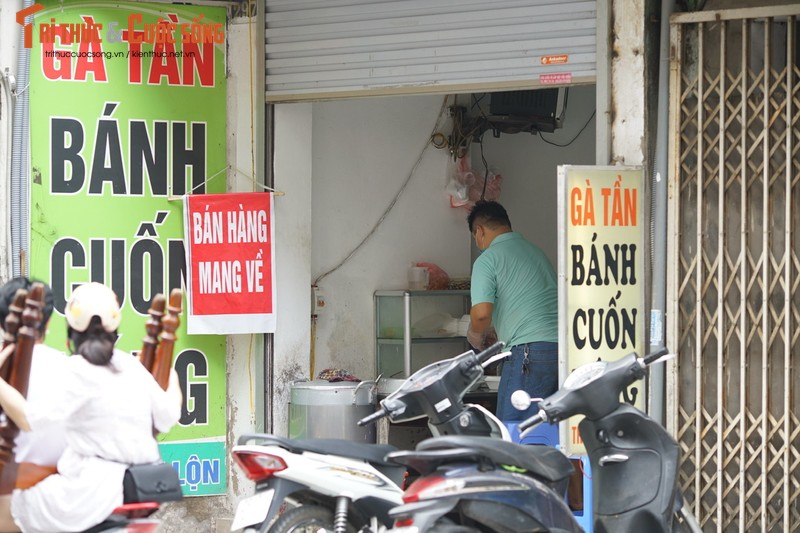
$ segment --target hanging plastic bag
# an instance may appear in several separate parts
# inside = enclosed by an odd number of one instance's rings
[[[487,180],[482,174],[474,172],[471,166],[469,152],[450,165],[449,176],[446,189],[450,196],[450,204],[452,208],[463,207],[469,210],[482,196],[487,200],[498,200],[501,190],[502,176],[489,171]]]
[[[475,182],[475,177],[471,169],[468,153],[466,156],[458,158],[454,163],[451,159],[448,165],[448,177],[446,189],[450,196],[450,203],[451,207],[460,207],[466,205],[469,201],[469,188]]]
[[[483,175],[477,176],[474,183],[468,188],[468,201],[467,205],[469,209],[483,196],[485,200],[496,201],[499,199],[501,190],[502,176],[489,171],[484,192],[484,179]]]

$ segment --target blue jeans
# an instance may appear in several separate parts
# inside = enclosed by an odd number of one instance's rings
[[[497,402],[497,416],[503,421],[523,421],[538,412],[538,403],[534,403],[525,411],[519,411],[513,407],[510,401],[511,394],[517,390],[525,390],[533,398],[537,397],[544,398],[554,393],[558,387],[558,344],[551,342],[532,342],[511,347],[511,355],[505,358],[502,363],[501,377],[498,389]]]

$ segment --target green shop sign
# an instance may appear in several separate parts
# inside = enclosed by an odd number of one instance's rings
[[[141,348],[150,300],[156,294],[184,287],[186,271],[181,196],[190,193],[225,192],[226,160],[225,8],[116,1],[105,6],[97,2],[45,0],[33,17],[30,75],[31,184],[30,189],[30,276],[47,281],[53,289],[56,310],[50,324],[47,343],[59,349],[65,349],[66,326],[62,315],[65,303],[75,285],[93,280],[113,287],[124,309],[118,348],[133,352]],[[180,424],[159,438],[163,455],[180,473],[186,495],[224,494],[226,490],[225,462],[226,406],[226,348],[224,336],[186,335],[185,323],[178,330],[173,363],[183,387],[184,403]]]

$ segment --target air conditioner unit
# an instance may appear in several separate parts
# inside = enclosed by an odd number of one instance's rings
[[[485,123],[484,130],[492,129],[496,137],[501,133],[514,133],[527,132],[531,133],[544,132],[552,133],[557,129],[562,127],[567,104],[568,87],[520,91],[498,92],[490,94],[489,114],[485,116]]]

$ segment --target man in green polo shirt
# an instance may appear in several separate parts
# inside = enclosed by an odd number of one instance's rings
[[[511,355],[503,360],[501,378],[499,386],[497,416],[504,421],[524,420],[538,411],[536,403],[526,411],[517,411],[511,404],[509,396],[518,389],[526,390],[532,397],[545,397],[555,392],[558,385],[557,354],[558,323],[557,280],[553,267],[541,249],[513,231],[506,211],[499,203],[491,201],[478,201],[468,216],[468,224],[477,246],[482,252],[473,265],[471,280],[471,318],[468,339],[471,345],[477,348],[485,347],[492,325],[499,339],[511,350]]]

